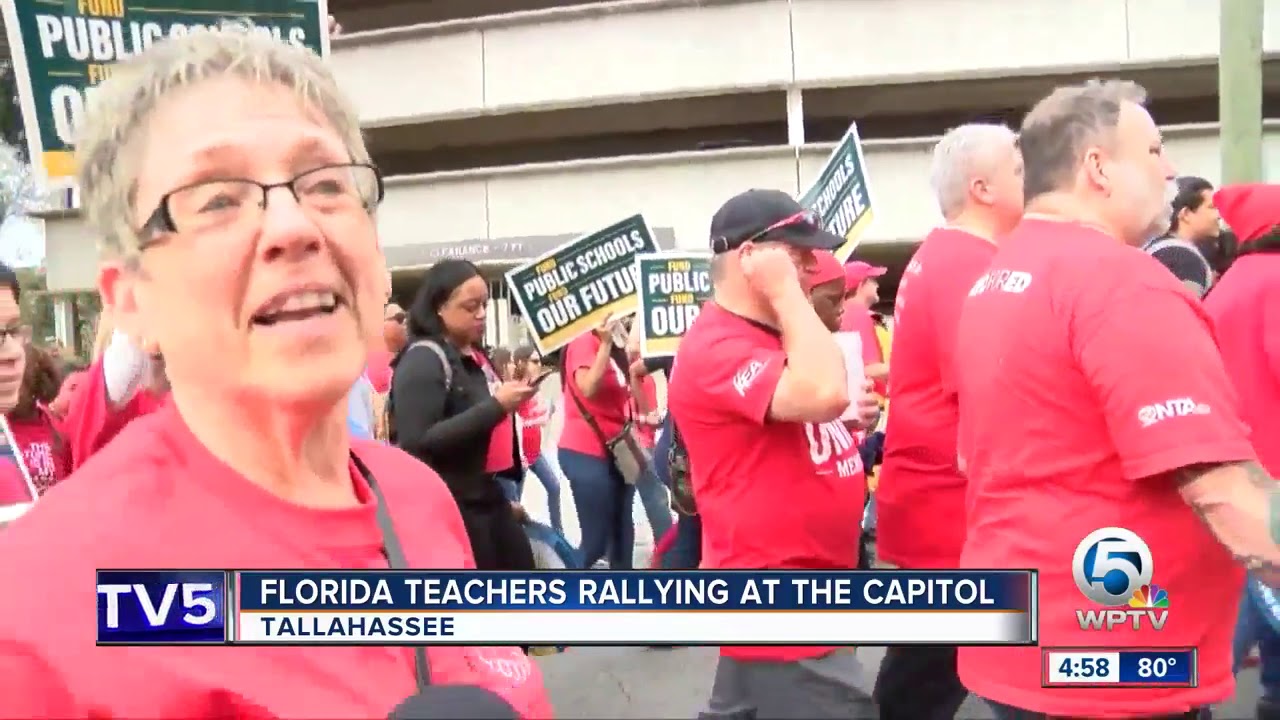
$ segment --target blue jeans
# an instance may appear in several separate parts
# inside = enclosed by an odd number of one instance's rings
[[[675,527],[676,536],[674,542],[660,558],[660,568],[666,570],[696,569],[700,565],[702,532],[700,516],[682,515],[678,516]]]
[[[666,486],[652,470],[642,474],[637,481],[635,488],[639,495],[655,540],[660,538],[671,529],[672,523],[670,505],[670,499]]]
[[[530,467],[530,470],[543,486],[548,499],[549,513],[551,527],[563,535],[563,526],[561,504],[560,482],[555,470],[545,455],[540,455]]]
[[[610,461],[606,459],[562,448],[559,452],[559,465],[570,486],[581,530],[580,554],[585,568],[589,568],[607,555],[612,569],[632,569],[634,553],[634,529],[632,510],[636,489],[626,483]]]
[[[1263,700],[1280,701],[1280,635],[1271,625],[1265,616],[1264,611],[1247,586],[1242,596],[1233,646],[1233,670],[1237,673],[1254,646],[1258,647],[1260,659],[1260,680]]]
[[[523,483],[523,479],[515,470],[496,474],[495,477],[502,489],[505,497],[511,502],[519,502],[522,495]]]

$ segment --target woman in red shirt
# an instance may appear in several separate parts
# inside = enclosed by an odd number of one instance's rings
[[[551,406],[539,395],[535,394],[518,408],[521,431],[521,445],[523,457],[526,466],[542,484],[547,494],[551,526],[559,533],[563,534],[560,481],[556,471],[543,451],[543,431],[551,417]],[[541,357],[531,345],[525,345],[516,349],[513,354],[513,376],[534,383],[545,373]]]
[[[628,485],[609,457],[605,444],[622,432],[628,420],[631,393],[625,354],[626,332],[622,322],[607,323],[571,341],[562,351],[562,375],[565,415],[558,445],[559,465],[570,486],[581,530],[581,560],[588,568],[607,556],[612,569],[632,569],[634,562],[634,525],[632,511],[636,490],[634,485]]]
[[[20,397],[25,364],[24,335],[19,306],[20,287],[16,273],[5,264],[0,263],[0,413],[6,413],[17,405]],[[35,497],[34,490],[17,463],[15,453],[6,434],[0,433],[0,526],[27,511]]]
[[[351,389],[366,367],[369,341],[380,328],[388,281],[374,216],[385,189],[360,132],[358,113],[321,57],[306,47],[289,45],[244,23],[226,24],[214,31],[164,37],[113,65],[113,76],[96,86],[93,107],[78,125],[77,162],[82,207],[102,257],[96,282],[118,326],[151,355],[162,354],[171,392],[160,409],[133,420],[61,485],[0,533],[0,716],[29,718],[140,717],[227,718],[384,717],[437,686],[468,685],[488,693],[485,703],[465,703],[461,715],[492,714],[500,697],[511,717],[544,718],[553,714],[537,666],[516,647],[440,646],[412,647],[243,647],[225,653],[192,646],[96,646],[95,588],[87,582],[97,568],[285,568],[323,570],[474,568],[476,564],[459,507],[437,473],[397,448],[370,440],[352,440],[346,424]]]
[[[58,432],[57,421],[48,409],[48,404],[56,398],[60,384],[59,371],[56,360],[51,354],[28,344],[23,380],[18,403],[6,416],[20,455],[37,492],[41,495],[68,474],[70,461],[69,453]]]

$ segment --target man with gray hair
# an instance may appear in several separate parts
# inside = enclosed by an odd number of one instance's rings
[[[989,270],[971,288],[961,319],[955,349],[960,416],[957,448],[968,481],[963,568],[1038,569],[1039,645],[1051,647],[1198,647],[1196,686],[1134,689],[1072,687],[1082,677],[1115,679],[1120,671],[1114,656],[1078,658],[1043,656],[1038,647],[968,647],[958,650],[958,672],[966,688],[991,702],[997,718],[1092,717],[1143,718],[1188,717],[1233,695],[1231,622],[1223,622],[1222,610],[1239,603],[1244,564],[1272,583],[1279,577],[1280,487],[1259,467],[1204,309],[1174,276],[1139,250],[1151,228],[1171,213],[1165,191],[1174,173],[1140,87],[1128,81],[1095,81],[1057,89],[1027,113],[1020,132],[1027,214],[1000,244]],[[1111,628],[1102,618],[1131,605],[1147,611],[1126,614],[1126,626]]]
[[[967,124],[948,132],[935,147],[930,181],[946,224],[930,232],[907,265],[896,299],[893,359],[889,377],[894,410],[887,418],[884,459],[876,492],[879,513],[877,555],[888,565],[913,569],[958,568],[964,536],[965,479],[956,464],[956,438],[959,413],[953,359],[962,302],[977,279],[988,269],[999,238],[1018,224],[1023,208],[1022,163],[1014,132],[1001,124]],[[888,648],[875,685],[875,697],[884,720],[954,717],[968,693],[956,674],[956,648],[948,646],[901,646]]]

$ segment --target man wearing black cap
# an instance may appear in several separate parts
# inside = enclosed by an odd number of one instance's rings
[[[827,232],[792,197],[776,190],[750,190],[729,200],[712,218],[711,229],[713,298],[681,341],[668,390],[670,413],[688,451],[693,489],[703,524],[703,567],[718,569],[855,569],[865,488],[856,442],[840,418],[851,403],[842,352],[813,309],[801,282],[801,272],[814,262],[813,251],[835,249],[845,240]],[[870,699],[858,686],[860,667],[850,647],[723,647],[706,718],[755,717],[853,718],[877,716]]]

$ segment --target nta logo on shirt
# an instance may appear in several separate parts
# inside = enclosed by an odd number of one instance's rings
[[[1138,420],[1143,428],[1149,427],[1167,418],[1209,414],[1211,410],[1207,404],[1197,402],[1190,398],[1178,398],[1142,407],[1138,411]]]

